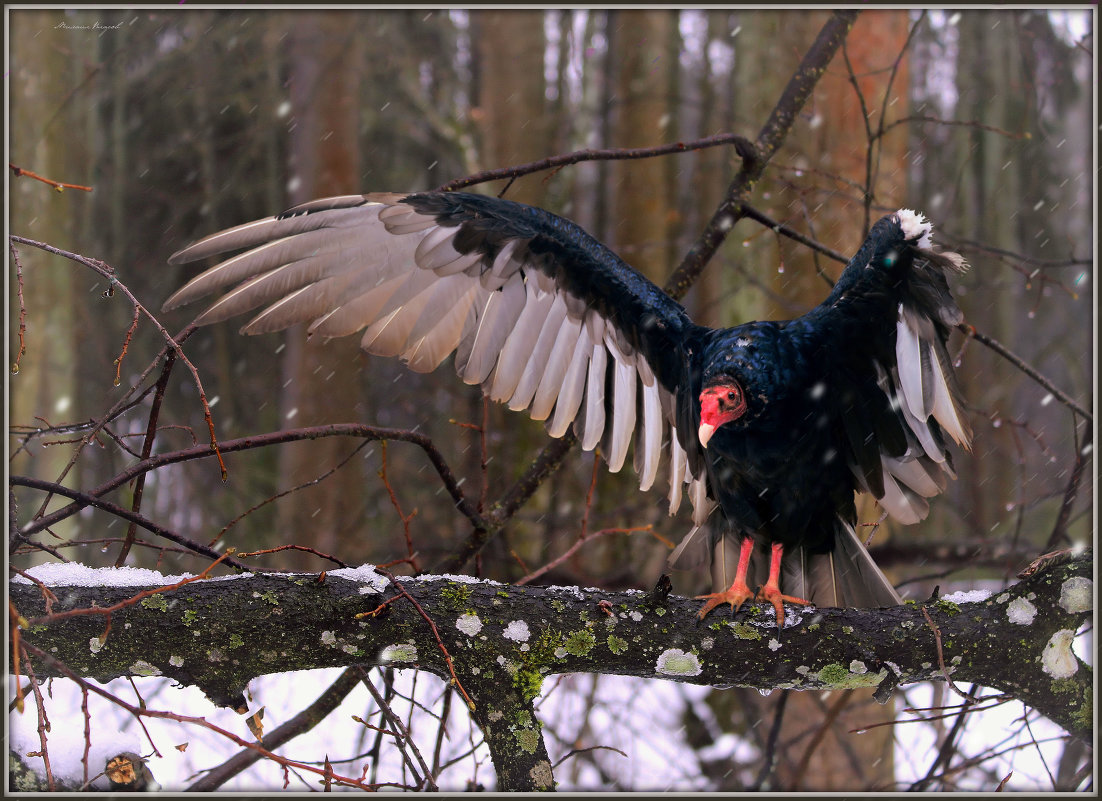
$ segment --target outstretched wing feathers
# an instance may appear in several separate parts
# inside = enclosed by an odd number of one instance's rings
[[[929,513],[926,499],[944,490],[946,478],[954,476],[944,433],[966,448],[972,433],[962,409],[960,391],[946,346],[949,329],[964,319],[949,290],[947,274],[967,269],[961,255],[933,250],[931,225],[920,215],[906,209],[880,220],[827,299],[817,311],[821,322],[849,339],[842,347],[853,370],[859,373],[861,364],[871,365],[869,391],[856,404],[864,413],[844,417],[852,470],[862,491],[872,493],[891,516],[904,524],[918,522]],[[876,320],[883,310],[894,320],[884,333],[888,342],[869,334],[870,320]]]
[[[430,193],[423,195],[370,194],[329,198],[296,206],[283,214],[214,234],[175,254],[169,262],[182,263],[247,248],[194,278],[164,304],[168,310],[221,290],[229,290],[197,319],[202,325],[261,309],[242,329],[246,333],[271,332],[304,322],[310,334],[331,337],[361,332],[361,346],[373,354],[402,357],[414,371],[429,372],[455,351],[455,368],[462,381],[481,385],[488,396],[545,422],[551,435],[562,436],[572,425],[586,450],[600,445],[612,471],[621,469],[634,443],[634,465],[644,490],[653,484],[663,463],[668,464],[670,513],[676,511],[686,482],[692,502],[708,505],[703,482],[693,477],[675,425],[673,396],[680,371],[670,366],[682,337],[691,325],[679,305],[573,224],[532,207],[475,195]]]

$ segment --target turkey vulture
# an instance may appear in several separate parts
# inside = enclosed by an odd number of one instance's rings
[[[675,567],[690,567],[712,557],[716,593],[706,595],[700,618],[725,601],[735,610],[750,597],[770,602],[783,626],[783,600],[827,606],[891,606],[902,601],[856,535],[855,491],[870,493],[895,520],[913,524],[927,515],[928,501],[954,476],[946,436],[967,448],[971,435],[946,344],[949,330],[963,319],[948,287],[947,274],[966,268],[960,255],[932,250],[930,223],[907,209],[879,219],[825,300],[800,318],[714,329],[694,324],[681,305],[572,222],[535,207],[467,192],[346,195],[304,203],[283,213],[208,236],[171,256],[172,265],[247,249],[198,275],[165,302],[166,311],[218,290],[230,289],[197,318],[197,324],[213,323],[263,307],[241,330],[254,335],[308,322],[310,334],[328,338],[362,332],[361,346],[369,353],[400,357],[416,372],[430,372],[455,351],[454,368],[465,383],[479,384],[489,397],[544,422],[554,438],[572,429],[586,451],[598,448],[613,473],[622,469],[630,447],[642,490],[650,489],[664,466],[671,515],[687,490],[693,509],[693,528],[670,557]],[[753,550],[771,546],[767,580],[756,594],[749,569]]]

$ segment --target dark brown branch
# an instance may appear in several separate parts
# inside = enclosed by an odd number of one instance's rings
[[[440,186],[436,191],[452,191],[490,181],[508,178],[513,179],[524,175],[588,161],[602,161],[640,159],[680,153],[726,145],[735,145],[741,155],[751,144],[743,137],[729,132],[686,142],[676,142],[652,147],[636,148],[585,149],[524,164],[484,171],[473,175],[451,181]]]
[[[148,419],[141,455],[142,460],[150,457],[157,430],[157,424],[169,377],[176,359],[176,350],[170,350],[165,359],[161,374],[155,386],[154,395]],[[123,565],[133,543],[137,524],[131,521],[115,564],[119,567]],[[135,481],[131,509],[135,514],[140,512],[145,483],[145,473]]]
[[[1057,518],[1044,550],[1054,550],[1067,536],[1067,528],[1073,507],[1081,485],[1085,467],[1093,444],[1093,425],[1088,420],[1085,434],[1081,441],[1077,443],[1074,462],[1071,475],[1068,481]]]
[[[117,289],[123,293],[135,309],[136,314],[140,312],[155,326],[169,348],[173,350],[188,368],[196,386],[209,432],[211,449],[218,458],[224,481],[226,477],[226,469],[222,460],[214,430],[213,419],[203,386],[197,370],[184,353],[179,342],[175,340],[152,313],[144,307],[124,283],[119,281],[115,270],[105,262],[61,249],[45,243],[14,235],[8,235],[11,241],[35,247],[49,253],[63,257],[89,268],[108,281],[110,291]],[[75,463],[79,451],[74,455],[58,480],[59,483]],[[47,498],[40,509],[44,511],[49,499]]]
[[[20,367],[20,360],[26,352],[25,338],[26,334],[26,308],[23,290],[24,285],[22,265],[18,256],[18,252],[13,243],[9,242],[9,247],[16,269],[16,285],[19,310],[19,325],[18,332],[19,348],[10,368],[12,374],[18,374]]]
[[[413,431],[378,427],[355,423],[345,423],[295,429],[234,439],[220,444],[221,453],[229,453],[297,441],[318,439],[333,436],[348,436],[374,440],[390,440],[405,441],[419,446],[426,453],[460,512],[478,526],[480,518],[462,492],[451,470],[429,437]],[[97,498],[125,484],[143,474],[171,464],[209,457],[214,454],[207,444],[177,451],[157,454],[136,463],[86,494],[90,497]],[[69,505],[31,521],[20,531],[25,536],[29,536],[73,515],[83,508],[83,503]]]
[[[667,282],[666,289],[675,299],[683,297],[734,224],[745,214],[741,201],[751,190],[767,164],[782,144],[798,113],[808,98],[857,16],[857,11],[837,11],[825,25],[792,77],[754,143],[736,135],[727,141],[733,144],[742,160],[740,169],[705,230]],[[487,515],[487,525],[478,526],[461,548],[443,563],[442,570],[457,571],[477,554],[494,533],[535,491],[543,480],[557,469],[577,440],[571,430],[561,439],[548,443],[526,472]],[[651,148],[636,151],[620,150],[603,157],[646,157],[660,154]],[[498,177],[516,176],[518,168],[506,168]],[[453,182],[441,188],[453,188],[470,184]]]
[[[264,744],[270,750],[275,750],[301,734],[308,732],[335,710],[351,691],[360,684],[360,675],[357,668],[349,667],[309,706],[281,725],[264,736]],[[187,788],[187,792],[212,792],[262,758],[262,754],[250,749],[243,749],[233,757],[210,771]]]
[[[493,753],[498,776],[508,776],[511,789],[533,789],[553,781],[531,702],[547,675],[580,672],[659,678],[703,685],[727,684],[764,689],[836,689],[945,680],[974,683],[1000,690],[1039,711],[1080,739],[1091,737],[1093,671],[1073,653],[1070,637],[1091,617],[1087,580],[1094,573],[1091,550],[1048,559],[1023,580],[984,600],[958,603],[942,601],[877,610],[805,609],[778,633],[770,610],[748,607],[735,618],[717,614],[696,624],[697,601],[671,596],[660,604],[638,592],[518,587],[489,582],[452,581],[444,577],[402,578],[402,590],[419,604],[387,603],[379,616],[357,617],[393,596],[395,586],[369,587],[362,576],[248,576],[229,581],[193,581],[178,590],[154,587],[165,604],[130,604],[112,613],[115,623],[108,645],[91,656],[88,641],[103,628],[97,615],[73,615],[71,609],[113,608],[143,591],[137,587],[53,587],[59,600],[49,615],[37,586],[13,581],[11,599],[28,621],[21,646],[34,657],[37,676],[92,676],[102,681],[131,674],[138,659],[176,681],[202,688],[216,703],[231,704],[257,675],[323,667],[382,664],[419,667],[448,681],[452,672],[439,644],[446,645],[455,669],[474,702],[473,713]],[[194,641],[193,630],[210,633],[203,648],[222,651],[245,639],[251,647],[234,651],[234,659],[214,661],[181,646]],[[296,624],[293,631],[271,624],[272,608]],[[1028,628],[1007,611],[1019,607],[1032,610]],[[478,630],[449,623],[468,615]],[[518,640],[516,621],[526,622],[529,635]],[[289,647],[296,632],[302,647]],[[515,669],[503,674],[502,659]]]
[[[76,510],[92,506],[129,521],[159,536],[181,545],[189,550],[212,559],[222,559],[225,555],[176,533],[135,512],[91,494],[77,491],[56,483],[24,476],[11,476],[8,481],[11,485],[22,486],[64,496],[76,500]],[[251,570],[248,566],[231,558],[224,558],[227,564],[241,570]]]
[[[832,259],[844,265],[849,262],[849,257],[822,244],[816,240],[803,234],[786,224],[773,219],[755,207],[743,204],[742,209],[744,216],[757,222],[784,236]]]
[[[1000,355],[1038,383],[1047,390],[1058,400],[1093,425],[1093,417],[1091,413],[1058,388],[1048,379],[1034,368],[1003,345],[991,337],[966,324],[960,324],[957,329],[966,335],[972,337]]]

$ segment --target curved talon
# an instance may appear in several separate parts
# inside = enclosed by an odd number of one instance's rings
[[[745,583],[736,580],[728,590],[694,597],[697,600],[707,600],[697,615],[697,619],[702,620],[712,610],[723,603],[729,603],[732,608],[732,615],[737,612],[744,602],[756,596]]]

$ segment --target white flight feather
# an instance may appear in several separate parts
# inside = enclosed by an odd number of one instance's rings
[[[917,331],[912,327],[909,317],[900,305],[897,326],[896,357],[898,368],[898,375],[904,400],[913,415],[922,421],[928,417],[930,409],[924,408],[923,371],[923,359],[922,350],[928,346],[921,339]]]
[[[525,283],[526,295],[525,304],[519,315],[502,348],[491,376],[488,394],[491,399],[500,402],[505,402],[512,396],[520,379],[553,301],[554,296],[539,292],[532,283]]]
[[[486,381],[501,353],[506,339],[513,330],[525,306],[526,300],[524,284],[518,280],[505,285],[500,291],[492,291],[480,315],[466,359],[457,357],[457,369],[462,368],[461,378],[468,384],[480,384]]]
[[[602,339],[595,340],[587,374],[586,407],[584,421],[584,430],[581,437],[582,448],[590,452],[599,444],[605,428],[605,380],[608,352],[604,344],[602,331]],[[593,337],[592,328],[589,336]]]
[[[683,490],[682,484],[685,483],[688,466],[686,453],[680,445],[676,431],[671,428],[670,433],[670,467],[669,474],[670,488],[668,498],[670,516],[674,515],[680,506]]]
[[[884,495],[878,501],[882,507],[896,520],[907,525],[918,523],[928,515],[929,507],[927,501],[912,490],[905,486],[901,487],[889,471],[883,469]]]
[[[439,314],[433,309],[442,299],[435,296],[426,307],[410,335],[401,355],[411,369],[417,372],[429,372],[437,367],[456,347],[475,299],[482,291],[478,285],[473,283],[465,276],[455,276],[464,279],[458,285],[459,296],[451,300],[451,305],[442,308]],[[451,292],[441,293],[451,297]]]
[[[408,283],[408,275],[400,274],[384,280],[375,286],[343,303],[335,306],[328,312],[315,320],[308,329],[311,334],[333,337],[351,334],[376,321],[384,308],[390,308],[389,302],[396,292]]]
[[[661,459],[664,416],[662,414],[659,387],[650,373],[651,382],[642,381],[643,419],[640,435],[636,442],[636,470],[640,479],[640,489],[644,491],[649,490],[655,480]],[[641,357],[638,361],[638,370],[642,379],[646,363]]]
[[[425,307],[431,299],[432,292],[425,291],[418,294],[407,302],[387,314],[384,308],[384,316],[367,327],[361,340],[361,347],[373,354],[384,356],[398,356],[404,348],[410,333]]]
[[[531,403],[558,334],[559,329],[566,317],[566,305],[561,294],[555,293],[549,310],[540,329],[539,334],[530,352],[523,372],[515,390],[508,403],[509,408],[515,411],[526,409]]]
[[[693,506],[693,522],[695,526],[703,526],[707,518],[716,507],[716,503],[707,499],[707,483],[705,478],[693,478],[689,483],[689,496]]]
[[[529,412],[531,417],[536,420],[547,420],[563,387],[563,381],[567,371],[573,361],[577,343],[582,329],[582,321],[567,315],[560,324],[538,380],[538,385],[532,400]]]
[[[636,386],[638,382],[636,369],[615,343],[615,338],[609,335],[612,331],[608,330],[604,341],[615,359],[614,369],[611,437],[608,448],[607,461],[611,472],[616,473],[622,468],[636,420]]]
[[[935,418],[950,436],[962,447],[969,447],[969,438],[965,431],[964,426],[957,413],[956,405],[953,401],[943,363],[941,358],[935,358],[933,368],[934,395],[932,412]]]
[[[552,437],[560,437],[564,435],[575,418],[584,396],[587,373],[593,346],[586,328],[581,326],[572,357],[561,383],[561,389],[556,400],[554,414],[547,430]]]

